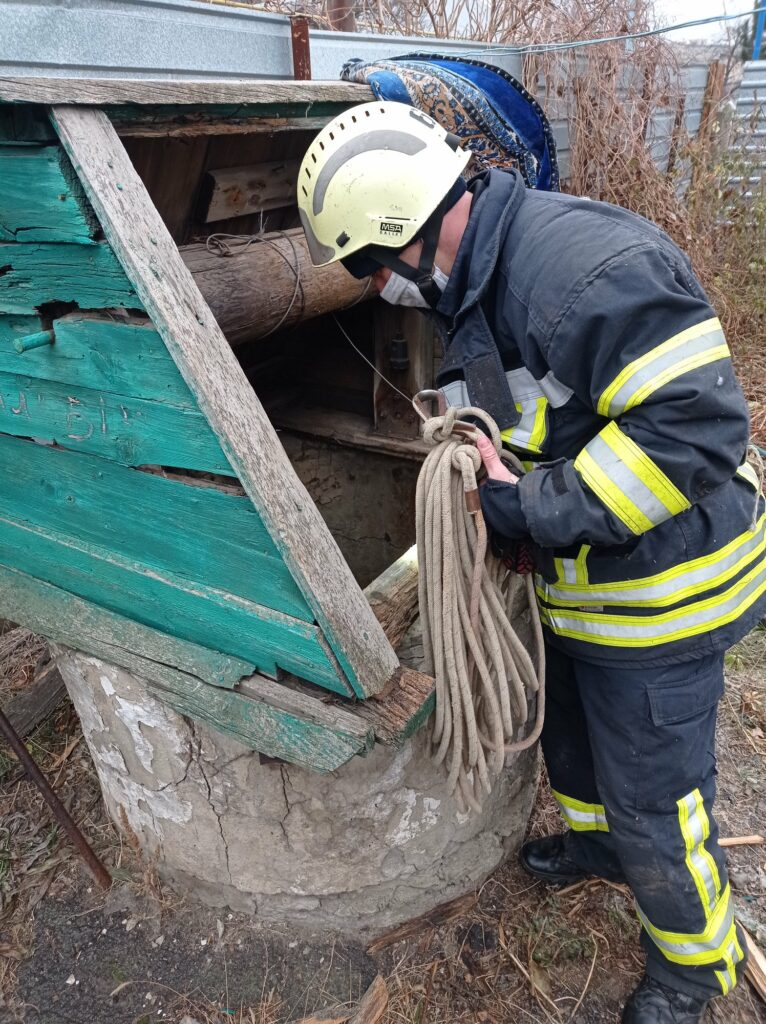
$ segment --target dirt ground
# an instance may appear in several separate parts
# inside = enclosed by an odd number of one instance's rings
[[[595,881],[557,892],[529,879],[513,861],[502,867],[481,888],[402,941],[364,948],[333,936],[263,928],[238,914],[189,906],[160,885],[155,874],[120,837],[105,816],[93,768],[71,705],[65,699],[55,714],[27,740],[31,751],[118,882],[106,896],[97,890],[13,759],[0,751],[0,1020],[33,1024],[283,1024],[340,1004],[354,1006],[378,971],[386,978],[391,1000],[382,1024],[509,1024],[523,1021],[590,1024],[618,1022],[621,1004],[642,973],[642,959],[631,895],[624,887]],[[766,832],[766,631],[757,631],[729,655],[729,678],[720,721],[718,816],[723,836]],[[729,863],[738,916],[766,950],[766,845],[731,848]],[[746,982],[729,998],[713,1003],[707,1020],[721,1024],[766,1024],[766,1006]],[[0,636],[0,703],[26,684],[44,649],[32,636],[4,662]],[[535,836],[560,829],[557,812],[543,779],[529,832]]]

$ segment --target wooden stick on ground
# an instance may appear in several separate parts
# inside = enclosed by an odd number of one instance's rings
[[[757,845],[762,844],[766,841],[763,836],[754,833],[753,835],[732,837],[719,838],[719,846],[725,848],[746,845]]]
[[[388,992],[385,980],[379,973],[375,978],[363,997],[356,1012],[350,1020],[348,1024],[376,1024],[380,1021],[388,1006]]]

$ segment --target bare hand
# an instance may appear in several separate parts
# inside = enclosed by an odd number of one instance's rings
[[[514,484],[518,482],[518,477],[509,471],[500,458],[492,442],[486,436],[481,435],[476,442],[478,450],[480,454],[489,478],[493,480]]]

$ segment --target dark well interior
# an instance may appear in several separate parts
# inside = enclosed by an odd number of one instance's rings
[[[267,410],[299,478],[311,494],[361,586],[365,586],[414,543],[414,488],[425,448],[418,437],[418,420],[408,401],[383,381],[373,366],[406,395],[432,385],[436,354],[432,328],[418,311],[395,309],[376,299],[301,321],[263,337],[244,338],[225,331],[247,376]],[[298,165],[315,132],[292,129],[236,134],[207,134],[184,137],[129,137],[122,140],[152,199],[179,247],[206,241],[212,234],[243,236],[292,230],[299,225],[294,198]],[[247,187],[254,181],[268,183],[262,190]]]

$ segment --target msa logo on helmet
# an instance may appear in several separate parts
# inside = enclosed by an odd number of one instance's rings
[[[403,226],[401,223],[386,221],[381,221],[379,228],[381,235],[391,238],[395,238],[401,236],[403,233]]]

